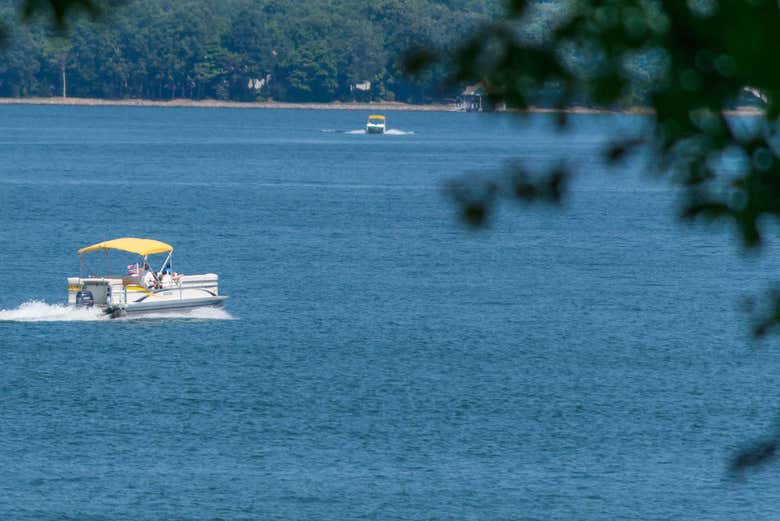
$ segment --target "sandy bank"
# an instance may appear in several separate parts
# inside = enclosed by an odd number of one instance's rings
[[[453,105],[441,104],[419,105],[391,102],[365,103],[343,103],[339,102],[325,103],[288,103],[271,101],[267,102],[238,102],[214,100],[200,100],[178,99],[167,101],[160,101],[137,99],[126,99],[114,100],[89,98],[35,97],[33,98],[0,98],[0,104],[58,105],[79,106],[131,106],[156,107],[230,108],[255,109],[297,109],[330,110],[392,111],[453,111],[457,108]]]
[[[121,99],[117,100],[89,98],[32,97],[28,98],[0,98],[0,105],[24,104],[29,105],[97,106],[117,106],[217,108],[264,109],[351,110],[380,112],[395,111],[448,112],[458,111],[454,104],[432,104],[424,105],[393,102],[354,103],[348,102],[312,103],[289,103],[272,101],[262,102],[235,102],[231,101],[178,99],[167,101],[159,101],[139,99]],[[619,110],[575,106],[564,109],[544,108],[533,107],[519,112],[524,113],[540,113],[595,114],[608,115],[613,114],[650,115],[654,113],[652,109],[645,107],[632,107]],[[753,107],[741,107],[725,111],[726,116],[757,116],[763,114],[763,110]]]

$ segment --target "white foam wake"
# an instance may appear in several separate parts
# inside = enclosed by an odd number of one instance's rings
[[[357,135],[366,135],[367,131],[364,129],[348,130],[326,129],[322,129],[321,132],[326,133],[337,133]],[[389,129],[384,132],[384,135],[393,135],[397,136],[404,135],[412,135],[416,133],[413,131],[406,131],[398,129]],[[382,134],[371,134],[375,136],[379,136]]]
[[[99,309],[93,308],[78,308],[74,306],[70,306],[58,304],[49,304],[39,301],[28,301],[13,309],[4,309],[0,310],[0,321],[35,322],[76,321],[88,321],[107,320],[108,318]]]
[[[111,320],[99,308],[83,308],[59,304],[50,304],[39,301],[28,301],[13,309],[0,309],[0,322],[59,322],[82,321],[96,321]],[[123,317],[119,320],[130,320],[179,319],[217,320],[232,320],[236,319],[231,314],[222,308],[210,307],[204,307],[187,310],[148,313],[136,316]]]

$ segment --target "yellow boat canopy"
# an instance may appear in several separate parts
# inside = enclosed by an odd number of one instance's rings
[[[168,244],[156,240],[137,238],[119,238],[102,242],[78,250],[79,254],[100,250],[107,250],[109,249],[120,250],[144,256],[152,254],[168,252],[172,251],[173,247]]]
[[[385,116],[381,115],[371,115],[370,114],[369,119],[378,119],[385,120]]]

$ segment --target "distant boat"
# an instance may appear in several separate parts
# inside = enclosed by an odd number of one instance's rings
[[[218,276],[214,274],[190,275],[179,275],[172,271],[172,246],[155,240],[134,238],[120,238],[95,244],[79,250],[83,268],[87,270],[87,277],[68,277],[68,304],[82,307],[96,307],[112,317],[116,317],[131,314],[222,305],[227,298],[218,293]],[[94,275],[83,257],[86,252],[117,250],[140,255],[140,263],[127,266],[127,275],[113,275],[106,273],[101,276]],[[168,254],[158,270],[153,270],[147,257],[154,254]]]
[[[366,127],[366,132],[370,134],[382,134],[386,132],[386,127],[385,116],[381,115],[370,115],[367,122]]]

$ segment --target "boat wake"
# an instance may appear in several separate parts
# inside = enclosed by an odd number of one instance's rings
[[[367,135],[367,131],[364,129],[349,130],[327,129],[322,129],[321,132],[326,133],[335,133],[357,135]],[[403,135],[413,135],[416,133],[413,131],[407,131],[396,129],[389,129],[385,131],[384,135],[394,135],[398,136]],[[372,134],[375,135],[381,135],[379,134]]]
[[[58,304],[49,304],[39,301],[28,301],[13,309],[4,309],[0,310],[0,321],[29,322],[96,321],[109,319],[99,309],[93,308],[78,308],[74,306],[70,306]]]
[[[112,320],[98,308],[81,308],[59,304],[50,304],[39,301],[28,301],[13,309],[0,309],[0,322],[68,322],[91,321],[107,321]],[[231,314],[222,308],[210,307],[204,307],[187,310],[160,312],[155,312],[129,317],[123,317],[117,320],[127,321],[136,320],[172,319],[223,320],[232,320],[236,319]]]

